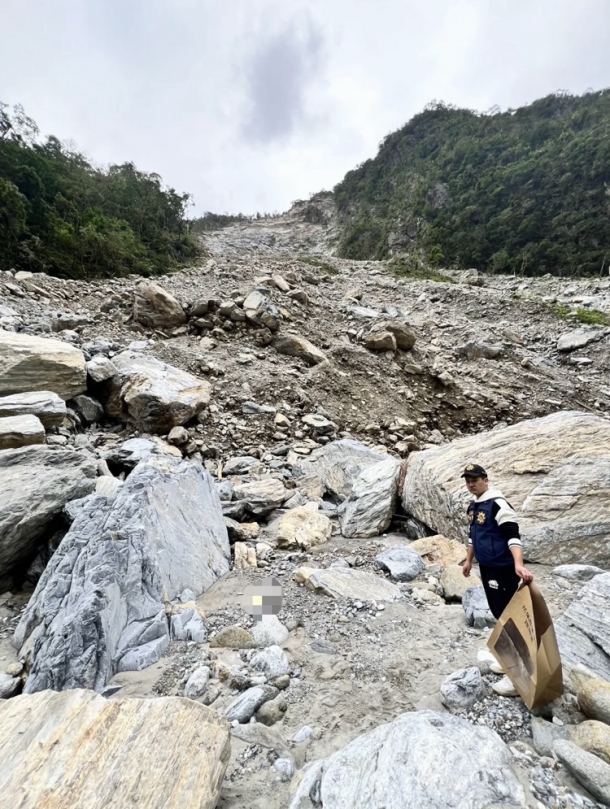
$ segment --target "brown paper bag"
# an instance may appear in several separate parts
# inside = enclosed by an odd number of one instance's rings
[[[530,709],[547,704],[563,694],[562,666],[551,616],[543,597],[535,584],[531,583],[527,585],[521,585],[500,617],[488,641],[488,647],[501,665],[526,705]]]

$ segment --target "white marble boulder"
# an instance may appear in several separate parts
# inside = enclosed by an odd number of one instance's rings
[[[159,285],[150,281],[146,281],[139,284],[134,295],[133,317],[135,321],[154,329],[172,329],[186,323],[186,315],[179,301]]]
[[[86,390],[86,376],[85,357],[81,351],[68,343],[54,339],[7,331],[0,329],[0,396],[37,391],[51,391],[66,400]]]
[[[61,426],[67,412],[66,403],[60,396],[50,391],[38,391],[14,394],[9,396],[0,397],[0,418],[29,415],[36,416],[45,428]]]
[[[409,456],[402,497],[403,509],[431,528],[449,537],[467,537],[466,507],[470,498],[460,477],[466,464],[474,462],[483,465],[490,476],[492,486],[500,489],[517,512],[527,560],[545,564],[592,564],[607,568],[610,564],[610,421],[594,414],[562,411],[540,418],[526,421],[504,428],[462,438],[440,447],[414,453]]]
[[[385,459],[362,470],[354,482],[350,494],[338,509],[341,532],[346,537],[369,537],[378,535],[387,529],[391,521],[397,497],[397,485],[400,468],[400,461],[388,455]]]
[[[32,663],[25,690],[28,694],[46,689],[88,688],[100,691],[117,671],[140,670],[157,661],[170,641],[164,601],[174,599],[187,588],[199,595],[229,570],[230,549],[219,498],[210,476],[201,466],[164,456],[152,456],[140,463],[114,495],[107,497],[91,496],[76,510],[74,522],[44,572],[16,630],[13,642]]]
[[[208,382],[154,358],[137,352],[125,351],[112,358],[118,374],[107,381],[99,395],[108,414],[118,419],[133,422],[141,429],[152,433],[167,434],[173,427],[185,424],[210,404],[211,386]]]
[[[604,680],[610,680],[610,573],[603,573],[594,577],[583,586],[574,600],[565,612],[555,623],[556,634],[564,668],[571,669],[581,663]]]
[[[352,439],[340,439],[329,443],[322,448],[314,450],[306,459],[295,466],[294,474],[298,487],[312,497],[320,497],[327,496],[339,503],[344,501],[350,496],[357,480],[363,471],[376,464],[388,460],[389,456]]]
[[[44,444],[46,439],[46,435],[44,427],[38,418],[32,415],[21,415],[17,416],[0,417],[0,450],[11,449],[32,445],[40,444]]]
[[[289,809],[378,809],[382,807],[406,809],[438,809],[443,806],[461,809],[502,805],[525,806],[525,793],[513,769],[511,752],[497,734],[487,727],[477,726],[455,716],[428,711],[401,714],[393,722],[382,725],[357,738],[327,758],[309,764],[295,783]]]

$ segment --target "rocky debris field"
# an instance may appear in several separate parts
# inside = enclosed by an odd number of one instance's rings
[[[37,773],[32,795],[62,789],[89,808],[116,775],[126,790],[134,783],[141,806],[155,808],[156,783],[173,782],[172,805],[187,807],[330,809],[407,805],[415,807],[464,806],[593,807],[610,804],[610,572],[610,386],[609,281],[490,277],[446,271],[421,280],[395,276],[390,262],[348,262],[332,256],[333,212],[301,204],[282,217],[237,225],[206,237],[204,265],[164,277],[77,282],[24,273],[0,273],[0,699],[0,748],[17,763],[0,776],[2,794],[18,796],[19,783]],[[566,681],[565,696],[531,714],[519,698],[501,698],[490,687],[497,679],[480,653],[494,624],[475,570],[468,581],[462,575],[468,496],[460,476],[466,463],[482,462],[519,514],[525,553],[555,621]],[[117,754],[136,725],[149,743],[167,751],[160,763],[128,757],[123,771],[101,772],[85,786],[57,765],[22,767],[17,728],[34,711],[40,720],[30,734],[56,734],[64,761],[83,744],[75,728],[66,734],[64,714],[78,710],[93,729],[108,726]],[[261,583],[281,593],[281,603],[259,593]],[[181,733],[199,710],[199,732]],[[158,731],[175,717],[171,737]],[[207,745],[215,753],[204,761],[199,751]]]

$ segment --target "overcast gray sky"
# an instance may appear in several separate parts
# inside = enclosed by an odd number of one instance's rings
[[[577,93],[610,86],[610,0],[0,0],[0,101],[23,104],[45,133],[74,141],[89,158],[100,164],[132,160],[142,170],[158,172],[173,188],[193,193],[197,212],[280,211],[313,192],[334,186],[349,169],[376,153],[379,141],[434,99],[478,109],[516,107],[561,88]]]

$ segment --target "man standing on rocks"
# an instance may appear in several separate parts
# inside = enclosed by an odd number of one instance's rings
[[[467,489],[473,497],[467,511],[470,524],[467,557],[462,569],[464,577],[470,577],[473,559],[477,560],[490,611],[498,619],[514,595],[522,579],[524,583],[532,582],[533,576],[523,563],[522,547],[516,513],[499,490],[491,488],[485,468],[477,464],[468,464],[462,475],[466,482]],[[504,677],[492,687],[502,696],[513,696],[517,694],[508,677]],[[499,674],[504,672],[494,658],[490,666],[491,670]]]

